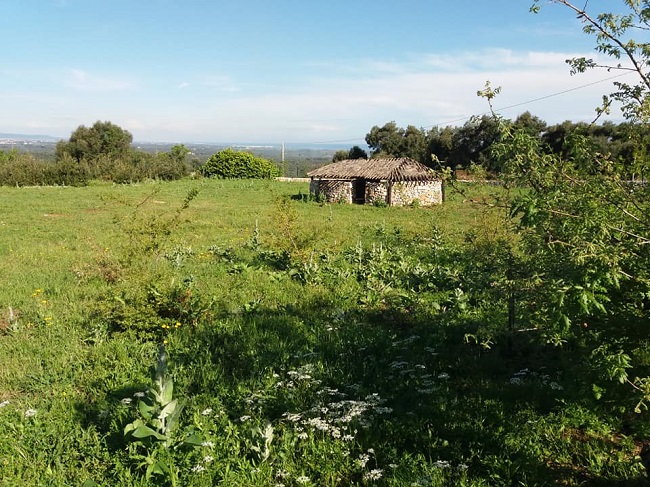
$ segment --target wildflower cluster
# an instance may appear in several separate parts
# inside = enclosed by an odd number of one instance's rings
[[[53,317],[49,311],[48,306],[49,302],[44,294],[44,290],[38,287],[30,296],[35,299],[37,307],[37,314],[40,321],[44,324],[48,326],[52,324]]]
[[[508,380],[508,384],[518,386],[528,383],[538,383],[553,390],[563,390],[563,386],[556,381],[552,381],[549,374],[530,371],[527,367],[514,373]]]

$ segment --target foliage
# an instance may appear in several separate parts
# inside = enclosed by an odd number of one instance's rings
[[[332,158],[332,162],[338,162],[343,160],[347,160],[349,155],[349,151],[345,150],[337,150],[334,154]]]
[[[212,155],[200,169],[202,175],[208,177],[244,179],[270,179],[279,175],[279,169],[275,164],[268,160],[255,156],[250,153],[235,151],[229,148]]]
[[[133,137],[131,133],[108,121],[103,122],[98,121],[91,127],[79,126],[71,135],[68,141],[61,141],[57,144],[56,151],[56,156],[57,160],[61,159],[67,154],[79,162],[83,160],[93,160],[102,155],[108,156],[112,158],[120,158],[125,157],[129,153]]]
[[[367,159],[368,155],[366,151],[355,145],[349,151],[348,158],[351,159]]]
[[[426,146],[426,139],[425,130],[417,128],[413,126],[409,126],[405,129],[398,127],[394,121],[385,124],[383,127],[374,126],[366,136],[366,142],[372,151],[372,157],[409,157],[424,163]]]
[[[562,5],[573,11],[583,23],[583,32],[596,38],[595,50],[610,59],[612,63],[603,65],[597,60],[580,57],[567,60],[573,74],[584,72],[589,69],[600,68],[633,72],[636,76],[637,83],[630,83],[615,81],[616,91],[604,97],[602,106],[597,110],[598,116],[609,112],[613,102],[618,102],[626,119],[635,122],[647,123],[650,118],[650,108],[647,97],[650,93],[650,78],[648,74],[648,59],[650,52],[650,43],[637,40],[633,36],[638,35],[643,36],[650,26],[650,2],[646,0],[622,0],[623,13],[605,12],[594,14],[587,10],[588,4],[580,7],[567,0],[550,0],[554,3]],[[539,0],[534,0],[531,10],[539,13]]]
[[[368,155],[366,151],[355,145],[348,151],[344,150],[340,150],[336,151],[332,158],[332,162],[336,162],[349,159],[367,159]]]
[[[130,441],[129,448],[130,459],[138,462],[138,468],[146,467],[145,479],[150,480],[155,474],[168,478],[173,486],[178,485],[178,471],[173,462],[173,455],[168,454],[173,450],[181,450],[185,448],[200,448],[204,440],[191,429],[179,434],[180,416],[184,405],[173,398],[173,379],[167,375],[167,356],[164,346],[160,346],[157,361],[153,374],[154,385],[145,393],[137,394],[138,400],[137,404],[138,418],[124,427],[124,437]]]
[[[642,411],[650,399],[647,385],[650,372],[646,359],[633,360],[634,351],[647,347],[645,332],[650,294],[650,226],[647,215],[650,210],[650,187],[630,179],[636,174],[647,174],[650,168],[645,150],[634,150],[627,164],[600,150],[594,139],[574,131],[563,136],[562,151],[550,151],[539,137],[510,123],[497,120],[502,126],[501,140],[492,147],[492,154],[506,184],[523,190],[511,202],[511,215],[519,227],[524,254],[531,256],[531,264],[526,272],[531,278],[536,277],[534,298],[530,298],[531,319],[535,325],[544,331],[548,340],[557,344],[566,343],[592,350],[591,366],[602,378],[628,384],[632,395],[621,394],[619,406],[622,410]],[[563,0],[555,1],[579,13],[586,25],[585,32],[596,35],[597,50],[617,60],[624,54],[640,78],[637,86],[618,84],[619,91],[611,96],[622,103],[623,114],[631,121],[644,121],[647,85],[642,67],[647,65],[650,51],[625,37],[638,20],[641,26],[647,25],[648,8],[640,9],[640,2],[623,2],[632,12],[626,15],[601,14],[595,17]],[[599,65],[581,59],[569,61],[578,72]],[[600,398],[604,395],[605,387],[595,378],[594,389]],[[619,393],[617,387],[607,387],[610,398]],[[626,126],[635,134],[634,126]],[[646,124],[639,131],[647,131]]]

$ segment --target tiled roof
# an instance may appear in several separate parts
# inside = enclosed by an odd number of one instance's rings
[[[422,164],[410,158],[379,158],[377,159],[365,159],[345,160],[330,164],[311,171],[307,175],[313,178],[328,179],[352,179],[361,178],[371,180],[406,181],[428,181],[438,179],[434,171]]]

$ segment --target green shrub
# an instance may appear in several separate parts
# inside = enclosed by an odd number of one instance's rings
[[[274,163],[266,159],[258,157],[246,152],[238,152],[231,149],[226,149],[211,156],[199,170],[202,175],[208,177],[244,179],[269,179],[279,176],[279,169]]]

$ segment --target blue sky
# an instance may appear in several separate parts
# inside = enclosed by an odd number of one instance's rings
[[[514,117],[527,109],[552,124],[566,119],[591,121],[602,94],[611,92],[611,73],[596,71],[571,77],[564,59],[578,55],[594,56],[593,39],[583,34],[578,19],[562,6],[544,4],[538,15],[528,13],[532,0],[396,0],[234,0],[0,0],[0,45],[3,53],[0,69],[0,132],[46,134],[66,138],[80,125],[91,125],[97,120],[109,120],[132,132],[135,140],[176,142],[361,143],[371,127],[395,120],[399,126],[461,125],[467,117],[487,111],[486,102],[475,95],[487,80],[503,89],[495,104],[506,117]],[[612,2],[591,0],[590,5],[595,11]],[[539,98],[577,88],[567,93],[532,102]]]

